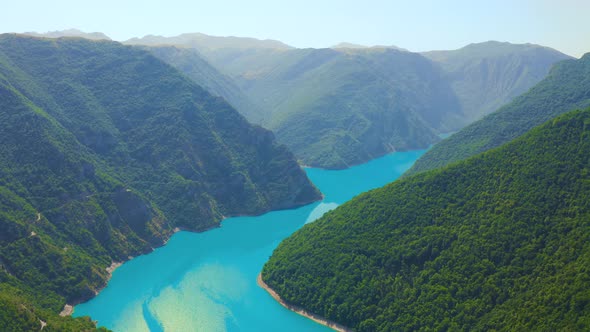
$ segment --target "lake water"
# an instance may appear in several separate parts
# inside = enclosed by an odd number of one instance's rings
[[[309,177],[325,196],[323,201],[295,209],[271,212],[258,217],[237,217],[224,220],[221,227],[202,233],[180,232],[174,235],[167,244],[149,254],[135,258],[119,267],[114,273],[107,287],[95,298],[75,307],[74,316],[89,316],[100,325],[116,331],[332,331],[323,326],[285,309],[256,284],[256,279],[264,264],[280,241],[304,225],[362,192],[384,185],[394,180],[407,170],[425,150],[394,153],[358,166],[344,170],[334,171],[310,168],[305,170]]]

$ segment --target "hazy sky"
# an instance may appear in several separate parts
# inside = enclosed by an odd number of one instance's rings
[[[394,45],[416,51],[459,48],[469,43],[493,40],[521,43],[528,42],[549,46],[576,57],[590,51],[590,0],[403,0],[296,0],[287,2],[278,0],[209,0],[99,0],[88,1],[82,0],[0,0],[0,32],[48,31],[75,28],[88,32],[101,31],[118,41],[148,34],[171,36],[186,32],[200,32],[212,35],[229,35],[276,39],[297,47],[327,47],[343,41],[371,45]]]

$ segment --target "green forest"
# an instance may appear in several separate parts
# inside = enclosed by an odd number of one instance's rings
[[[66,303],[75,304],[93,297],[108,280],[107,266],[152,250],[166,241],[176,228],[200,231],[218,226],[224,216],[262,213],[274,209],[294,207],[317,200],[322,196],[309,181],[292,154],[275,140],[272,133],[260,127],[251,125],[223,99],[211,95],[179,72],[144,50],[108,41],[91,41],[79,38],[45,39],[6,34],[0,36],[0,295],[0,327],[2,331],[39,329],[41,320],[48,324],[43,330],[78,331],[94,328],[94,324],[87,319],[62,318],[57,315]]]
[[[302,228],[280,244],[262,271],[263,280],[286,301],[359,331],[426,331],[437,330],[478,331],[523,331],[590,330],[590,324],[590,188],[590,109],[583,111],[574,111],[551,120],[504,145],[447,167],[418,174],[361,195]]]

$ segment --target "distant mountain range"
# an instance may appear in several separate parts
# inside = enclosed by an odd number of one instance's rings
[[[303,164],[326,168],[344,168],[367,161],[393,151],[425,148],[439,141],[439,134],[456,131],[490,113],[526,91],[544,78],[554,63],[571,57],[545,47],[529,44],[518,45],[493,41],[470,45],[454,51],[435,51],[418,54],[392,46],[366,46],[342,42],[329,49],[297,49],[278,41],[236,37],[216,37],[198,33],[188,33],[174,37],[148,36],[127,40],[126,44],[150,46],[153,54],[175,67],[213,94],[223,97],[249,120],[275,132],[280,143],[286,144]]]
[[[68,29],[66,30],[56,31],[52,31],[44,33],[30,32],[25,32],[24,34],[37,37],[51,38],[72,37],[78,37],[93,40],[112,40],[108,36],[100,32],[87,33],[76,29]]]
[[[467,121],[472,122],[496,110],[516,97],[525,92],[545,77],[554,63],[570,58],[555,50],[534,44],[513,44],[490,41],[485,43],[471,44],[461,49],[450,51],[436,51],[421,53],[426,57],[440,64],[455,93],[459,99]]]
[[[286,52],[275,55],[277,65],[267,68],[257,76],[244,76],[239,79],[243,90],[265,110],[268,121],[261,124],[274,131],[279,141],[287,145],[304,164],[317,167],[332,168],[344,168],[367,161],[392,151],[424,148],[438,140],[437,133],[456,130],[455,124],[461,119],[460,107],[449,86],[442,78],[442,74],[435,65],[418,54],[387,49],[349,49],[342,51],[330,49],[305,49]]]
[[[202,35],[185,34],[177,37],[150,39],[133,39],[130,43],[167,44],[196,50],[220,72],[217,76],[230,76],[236,83],[229,90],[235,91],[237,85],[241,91],[239,99],[235,93],[225,95],[251,121],[274,131],[279,141],[287,145],[304,164],[324,168],[343,168],[375,158],[392,151],[425,148],[439,140],[439,134],[458,130],[503,105],[533,86],[547,74],[553,64],[570,57],[552,49],[530,44],[519,45],[496,42],[472,44],[455,51],[436,51],[419,54],[400,50],[394,47],[372,47],[343,43],[331,49],[295,49],[273,42],[245,40],[236,44],[224,43],[222,48],[217,41],[208,44]],[[197,77],[177,63],[190,61],[177,59],[168,62],[199,82]],[[246,106],[240,106],[236,99],[246,100]]]
[[[212,36],[200,33],[187,33],[172,37],[167,37],[151,35],[145,36],[141,38],[133,38],[123,42],[126,44],[155,46],[172,45],[193,48],[197,49],[201,51],[206,50],[217,50],[226,48],[239,49],[250,49],[254,48],[263,49],[270,49],[283,50],[292,49],[294,48],[277,40],[262,40],[253,38],[241,37],[232,37],[234,36],[224,37]]]
[[[442,167],[482,152],[495,148],[525,133],[531,128],[540,124],[558,115],[577,108],[584,108],[590,105],[590,54],[586,54],[580,59],[576,60],[572,59],[558,63],[550,72],[548,76],[528,91],[497,111],[475,122],[436,145],[419,159],[405,176],[431,169]]]
[[[332,46],[329,48],[336,49],[365,49],[369,48],[378,49],[383,49],[387,48],[402,51],[406,51],[410,52],[406,49],[402,48],[392,45],[387,46],[383,45],[366,46],[364,45],[357,44],[345,42],[341,42],[341,43]]]

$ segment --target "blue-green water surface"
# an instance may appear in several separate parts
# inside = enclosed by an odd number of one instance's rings
[[[343,170],[334,171],[310,168],[306,169],[308,176],[325,196],[323,201],[295,209],[271,212],[257,217],[237,217],[224,220],[221,227],[202,233],[180,232],[174,235],[166,245],[146,255],[135,258],[119,267],[114,273],[106,288],[92,300],[76,306],[74,316],[89,316],[99,324],[115,331],[329,331],[331,330],[284,308],[256,284],[256,279],[264,264],[280,241],[304,225],[362,192],[384,185],[394,180],[407,170],[425,150],[394,153],[358,166]]]

